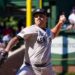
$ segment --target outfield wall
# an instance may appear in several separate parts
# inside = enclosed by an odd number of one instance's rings
[[[72,37],[59,36],[57,37],[54,39],[53,38],[51,49],[51,51],[52,55],[51,53],[52,61],[53,65],[63,65],[65,63],[67,65],[75,65],[75,37],[71,36]]]

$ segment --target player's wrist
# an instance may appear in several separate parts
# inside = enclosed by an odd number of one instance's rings
[[[1,55],[5,56],[8,55],[8,52],[4,50],[2,50],[1,53]]]
[[[4,51],[8,53],[9,52],[8,48],[5,48]]]
[[[58,22],[63,24],[65,21],[63,20],[58,20],[60,21]]]

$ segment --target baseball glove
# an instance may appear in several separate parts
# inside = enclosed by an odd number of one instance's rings
[[[3,50],[1,51],[0,52],[0,65],[4,63],[8,56],[8,52],[6,52]]]

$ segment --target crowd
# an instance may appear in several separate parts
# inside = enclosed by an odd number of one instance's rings
[[[11,16],[12,17],[7,17],[2,19],[1,17],[0,20],[0,51],[1,49],[2,51],[3,47],[4,49],[7,44],[11,39],[12,38],[22,29],[20,28],[22,28],[26,25],[24,24],[25,22],[24,23],[25,19],[21,19],[15,18]]]

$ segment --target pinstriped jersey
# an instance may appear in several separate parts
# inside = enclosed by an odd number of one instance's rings
[[[44,30],[39,27],[36,25],[32,25],[32,26],[25,28],[19,33],[16,35],[22,37],[25,41],[24,40],[25,44],[25,49],[24,62],[29,62],[35,64],[49,63],[51,58],[51,50],[50,52],[51,48],[51,43],[53,36],[53,35],[49,28],[47,28]]]

